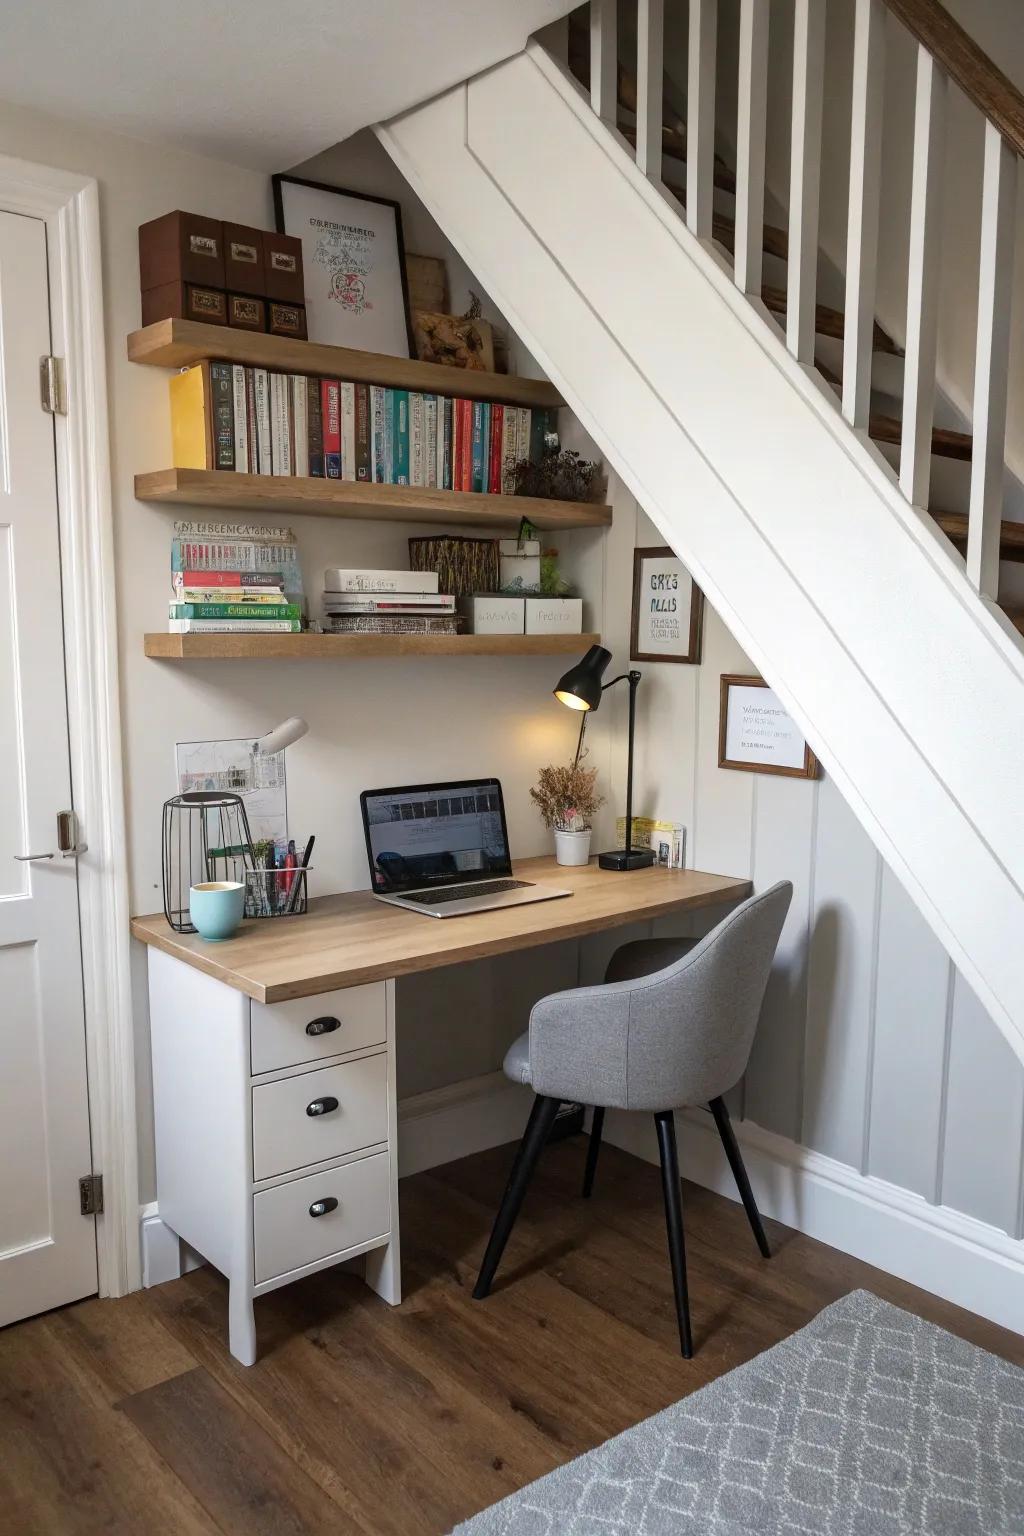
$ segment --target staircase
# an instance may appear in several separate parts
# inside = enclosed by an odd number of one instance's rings
[[[817,291],[825,0],[795,0],[788,228],[764,221],[769,9],[768,0],[741,0],[735,163],[715,152],[716,0],[689,0],[685,122],[666,105],[662,0],[638,0],[635,72],[621,65],[615,0],[592,0],[586,34],[565,29],[557,58],[539,45],[376,130],[405,175],[800,724],[846,798],[1022,1060],[1024,1048],[1024,653],[1013,620],[998,607],[999,560],[1024,558],[1024,527],[1002,519],[1016,162],[1024,147],[1024,102],[934,0],[887,0],[916,41],[917,65],[906,334],[897,340],[877,323],[875,299],[886,3],[856,0],[844,308],[821,304]],[[985,144],[972,434],[934,425],[943,102],[952,77],[983,115]],[[970,464],[966,510],[934,506],[930,490],[934,459]],[[873,360],[882,354],[903,364],[902,415],[880,407],[872,391]],[[766,256],[783,270],[766,282]]]

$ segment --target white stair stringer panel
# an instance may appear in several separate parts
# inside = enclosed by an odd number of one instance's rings
[[[524,53],[376,130],[400,169],[792,713],[840,789],[1022,1060],[1024,1048],[1024,652],[1002,614],[975,593],[927,517],[903,500],[891,470],[865,437],[848,427],[816,378],[792,360],[765,312],[738,293],[716,256],[690,234],[672,203],[640,175],[623,140],[592,114],[582,93],[541,48],[532,43]]]

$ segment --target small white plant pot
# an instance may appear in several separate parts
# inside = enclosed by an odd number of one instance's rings
[[[587,828],[582,830],[564,831],[556,829],[554,833],[556,862],[564,866],[581,866],[587,863],[590,855],[591,829]]]

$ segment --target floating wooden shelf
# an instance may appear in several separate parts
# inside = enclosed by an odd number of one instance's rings
[[[145,656],[165,660],[276,659],[357,659],[374,657],[582,655],[592,645],[600,643],[600,636],[592,633],[566,635],[508,636],[466,635],[273,634],[235,633],[182,634],[157,632],[144,635]]]
[[[135,494],[139,500],[187,506],[211,507],[223,512],[269,511],[355,519],[466,525],[477,527],[517,528],[524,516],[541,530],[609,525],[613,517],[609,505],[560,501],[304,477],[251,475],[227,471],[168,469],[135,476]]]
[[[153,366],[181,368],[209,358],[288,372],[327,376],[349,381],[540,408],[556,408],[565,403],[550,381],[450,367],[317,343],[170,318],[128,334],[127,345],[128,360]]]

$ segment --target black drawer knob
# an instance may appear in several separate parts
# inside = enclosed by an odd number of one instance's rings
[[[339,1105],[338,1098],[331,1096],[325,1097],[313,1100],[306,1106],[306,1114],[310,1117],[320,1117],[338,1109]]]
[[[337,1209],[339,1201],[334,1197],[327,1197],[314,1201],[309,1208],[309,1215],[314,1218],[322,1216]]]
[[[341,1020],[332,1016],[322,1016],[310,1021],[305,1027],[305,1031],[309,1036],[314,1037],[330,1033],[340,1028]]]

